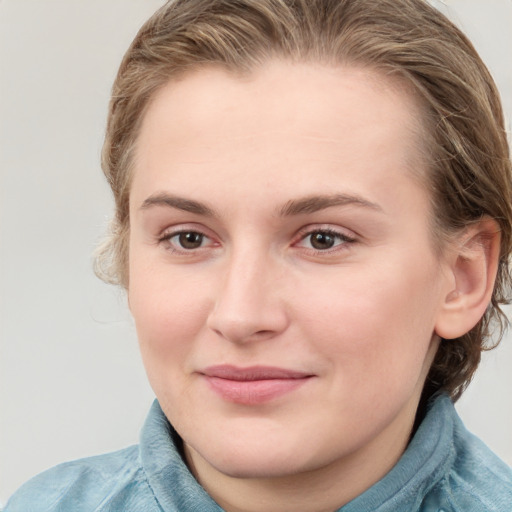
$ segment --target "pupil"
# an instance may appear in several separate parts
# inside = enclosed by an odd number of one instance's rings
[[[332,248],[335,242],[334,237],[326,233],[318,232],[311,235],[311,244],[314,248],[319,250]]]
[[[179,234],[179,242],[182,247],[186,249],[193,249],[198,248],[201,246],[203,239],[203,235],[199,233],[191,232],[187,232]]]

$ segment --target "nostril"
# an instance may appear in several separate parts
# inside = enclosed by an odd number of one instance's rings
[[[273,338],[285,329],[286,322],[278,322],[269,315],[263,315],[250,318],[249,315],[237,317],[232,317],[218,310],[211,315],[207,322],[207,327],[218,336],[228,341],[236,343],[246,343],[265,340]]]
[[[265,337],[272,336],[273,332],[274,331],[268,330],[261,330],[256,332],[252,335],[255,337]]]

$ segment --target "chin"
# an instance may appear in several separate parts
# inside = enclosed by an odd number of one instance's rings
[[[227,476],[234,478],[249,479],[279,478],[289,476],[313,469],[305,467],[301,464],[294,463],[289,457],[285,457],[278,459],[264,454],[258,458],[250,457],[230,457],[229,460],[223,460],[218,463],[213,460],[207,461],[220,472]]]
[[[283,439],[280,443],[272,442],[254,444],[246,443],[239,446],[227,445],[211,450],[212,446],[196,446],[196,449],[188,447],[185,450],[189,463],[198,457],[224,475],[234,478],[277,478],[290,476],[316,469],[327,461],[318,460],[320,457],[317,449],[308,458],[308,450],[304,450],[304,442],[299,446],[289,446]],[[192,453],[196,457],[191,457]]]

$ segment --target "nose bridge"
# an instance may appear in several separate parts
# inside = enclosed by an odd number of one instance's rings
[[[270,254],[268,250],[247,247],[233,250],[226,261],[222,277],[216,294],[214,306],[209,318],[209,327],[225,338],[231,341],[240,342],[270,337],[274,336],[285,328],[286,322],[286,316],[279,292],[279,277],[280,271],[278,263]]]

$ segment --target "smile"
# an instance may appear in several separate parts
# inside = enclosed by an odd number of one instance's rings
[[[200,372],[212,390],[226,400],[237,404],[254,405],[265,403],[294,390],[306,383],[313,375],[307,373],[272,367],[258,366],[242,368],[226,365],[210,367]]]

